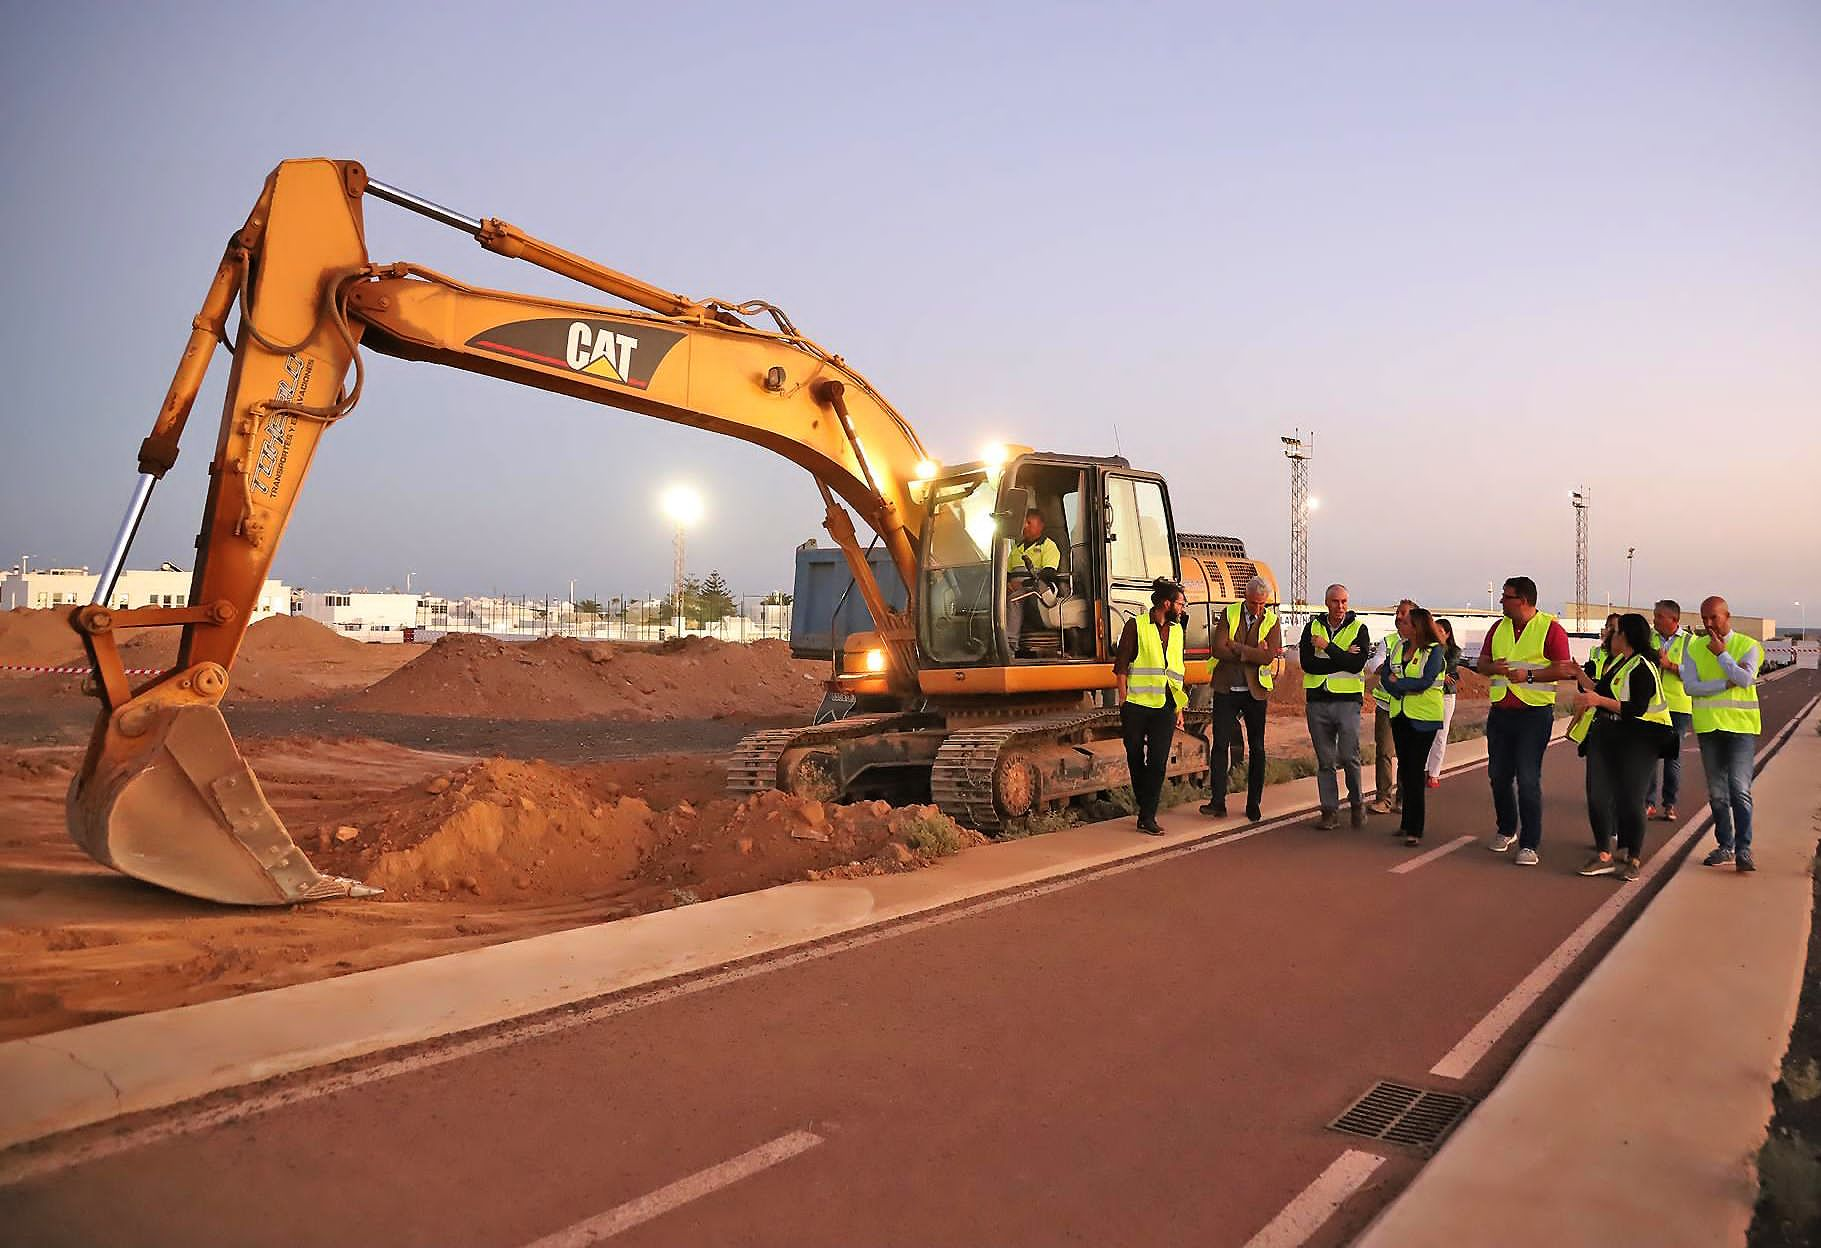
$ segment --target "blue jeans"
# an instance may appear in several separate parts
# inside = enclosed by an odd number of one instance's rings
[[[1542,804],[1541,769],[1555,719],[1551,706],[1517,708],[1497,707],[1490,709],[1487,722],[1488,770],[1499,836],[1519,835],[1519,848],[1537,850],[1542,838]]]
[[[1692,722],[1692,713],[1670,711],[1676,742],[1676,753],[1671,757],[1662,760],[1660,789],[1657,769],[1653,768],[1646,796],[1646,805],[1659,805],[1659,792],[1662,798],[1661,805],[1667,807],[1677,806],[1680,789],[1681,771],[1680,748],[1682,739],[1690,729]]]
[[[1752,779],[1756,735],[1723,731],[1708,731],[1697,736],[1707,783],[1716,839],[1720,848],[1730,850],[1742,857],[1750,857],[1752,834]]]

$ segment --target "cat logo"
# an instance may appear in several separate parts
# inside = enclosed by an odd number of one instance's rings
[[[470,347],[638,389],[646,389],[658,366],[685,335],[653,325],[593,319],[542,318],[505,324],[476,335],[466,343]]]

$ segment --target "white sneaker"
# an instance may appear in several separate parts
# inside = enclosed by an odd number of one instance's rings
[[[1520,849],[1515,858],[1516,865],[1538,865],[1540,861],[1539,856],[1534,849]]]
[[[1489,847],[1492,852],[1499,853],[1505,852],[1518,841],[1517,835],[1505,836],[1495,834]]]

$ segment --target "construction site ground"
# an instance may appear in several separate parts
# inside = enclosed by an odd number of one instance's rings
[[[723,971],[499,1033],[405,1052],[376,1065],[149,1121],[78,1148],[21,1155],[0,1192],[0,1215],[38,1243],[339,1243],[353,1224],[367,1237],[399,1244],[709,1243],[1092,1243],[1337,1244],[1349,1241],[1425,1167],[1424,1150],[1340,1135],[1325,1125],[1379,1078],[1482,1097],[1672,875],[1745,908],[1771,879],[1704,870],[1682,856],[1702,846],[1699,760],[1688,757],[1683,825],[1650,824],[1642,884],[1576,876],[1588,838],[1579,759],[1559,741],[1546,757],[1544,863],[1528,871],[1484,849],[1489,814],[1482,766],[1468,761],[1432,795],[1429,844],[1411,852],[1378,819],[1364,831],[1319,832],[1309,815],[1215,826],[1178,810],[1165,852],[882,928],[853,940],[734,964]],[[1764,688],[1768,759],[1821,689],[1815,674],[1798,671]],[[273,1218],[303,1176],[334,1201],[335,1218]],[[1767,801],[1760,841],[1811,837],[1783,802]],[[1688,1059],[1659,1041],[1628,1050],[1633,1066]],[[1775,870],[1795,873],[1806,851],[1804,838]],[[1110,823],[1067,835],[1112,838],[1124,828]],[[1797,759],[1800,792],[1813,793],[1805,760]],[[1675,1182],[1667,1161],[1642,1172]],[[1512,1196],[1547,1201],[1541,1185]]]
[[[274,617],[251,628],[223,711],[274,807],[319,868],[385,886],[382,901],[323,903],[291,910],[221,908],[146,887],[88,860],[64,833],[63,799],[97,712],[76,674],[0,672],[0,963],[0,1040],[388,965],[820,875],[906,871],[978,838],[938,825],[929,808],[828,807],[775,796],[739,805],[723,798],[725,753],[753,729],[805,721],[820,698],[824,664],[792,659],[779,641],[743,648],[699,638],[659,647],[450,636],[434,646],[356,643],[304,618]],[[85,665],[61,611],[0,613],[0,666]],[[1294,672],[1272,705],[1267,753],[1307,767],[1309,744]],[[127,667],[162,667],[176,660],[175,632],[161,629],[123,644]]]

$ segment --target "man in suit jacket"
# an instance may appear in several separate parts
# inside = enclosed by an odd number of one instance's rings
[[[1282,631],[1276,613],[1268,604],[1270,585],[1261,577],[1254,576],[1247,585],[1245,599],[1216,614],[1211,646],[1216,663],[1212,676],[1214,731],[1213,799],[1201,808],[1203,814],[1225,817],[1229,775],[1225,766],[1243,721],[1248,763],[1247,786],[1247,817],[1259,822],[1266,763],[1265,746],[1266,708],[1273,682],[1271,667],[1282,653]]]

